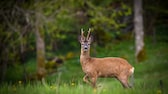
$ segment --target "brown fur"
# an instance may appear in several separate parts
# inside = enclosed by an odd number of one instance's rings
[[[134,67],[133,67],[124,59],[116,57],[97,58],[90,57],[90,47],[91,39],[89,36],[91,35],[87,35],[87,36],[87,40],[84,36],[82,30],[82,34],[80,42],[81,44],[81,51],[80,60],[83,72],[85,73],[85,75],[83,79],[85,82],[90,84],[94,87],[96,87],[96,84],[97,78],[102,77],[112,77],[116,78],[120,81],[123,86],[123,87],[127,88],[131,86],[128,83],[128,78],[132,75],[134,71]],[[87,48],[87,50],[85,50],[83,45],[85,45]],[[87,34],[90,34],[90,30],[89,33]]]

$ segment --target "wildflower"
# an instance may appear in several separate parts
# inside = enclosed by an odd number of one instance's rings
[[[53,89],[53,86],[50,86],[51,89]]]
[[[95,89],[94,87],[93,92],[96,93],[97,91],[96,87]]]
[[[18,81],[19,84],[22,84],[22,81]]]
[[[162,91],[161,90],[157,90],[157,94],[162,94]]]
[[[14,85],[12,89],[15,93],[16,91],[16,87]]]
[[[51,85],[50,88],[51,89],[56,89],[56,86]]]
[[[71,85],[74,86],[76,84],[72,82]]]

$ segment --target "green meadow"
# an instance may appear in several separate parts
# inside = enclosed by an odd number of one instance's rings
[[[132,64],[135,68],[134,79],[134,87],[129,89],[124,89],[120,83],[116,79],[112,78],[99,78],[97,82],[97,88],[95,89],[83,82],[82,78],[83,78],[84,74],[81,69],[79,58],[80,52],[78,51],[73,53],[77,54],[72,58],[65,61],[63,65],[60,66],[57,70],[57,72],[47,75],[47,76],[43,82],[39,81],[32,81],[25,83],[21,80],[16,80],[13,82],[4,82],[4,83],[0,85],[0,94],[167,94],[168,92],[167,88],[168,88],[168,49],[167,50],[168,45],[166,41],[160,40],[162,41],[159,40],[155,43],[153,43],[152,39],[146,39],[145,42],[146,56],[146,60],[142,62],[138,63],[135,62],[134,51],[134,41],[130,40],[126,40],[122,42],[118,42],[114,44],[108,44],[105,48],[101,47],[97,47],[93,48],[95,46],[91,46],[91,52],[95,52],[93,50],[97,50],[96,54],[92,54],[92,56],[101,57],[109,56],[120,57],[127,59],[131,65]],[[36,62],[35,59],[30,59],[25,65],[27,70],[31,72],[35,71]],[[11,68],[9,74],[11,74],[11,76],[17,76],[14,78],[19,78],[19,74],[21,74],[22,68],[21,64],[19,67],[19,65],[15,68]]]

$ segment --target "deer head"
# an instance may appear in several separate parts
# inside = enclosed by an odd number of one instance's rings
[[[81,31],[81,38],[80,36],[81,49],[86,52],[87,51],[89,51],[91,42],[92,42],[92,38],[90,34],[91,33],[91,29],[89,28],[88,32],[87,37],[84,36],[84,32],[82,28]]]

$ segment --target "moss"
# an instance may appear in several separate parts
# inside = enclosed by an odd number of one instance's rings
[[[137,62],[141,62],[145,60],[147,57],[146,58],[146,53],[144,47],[143,48],[139,53],[138,53],[136,57],[137,61]]]

